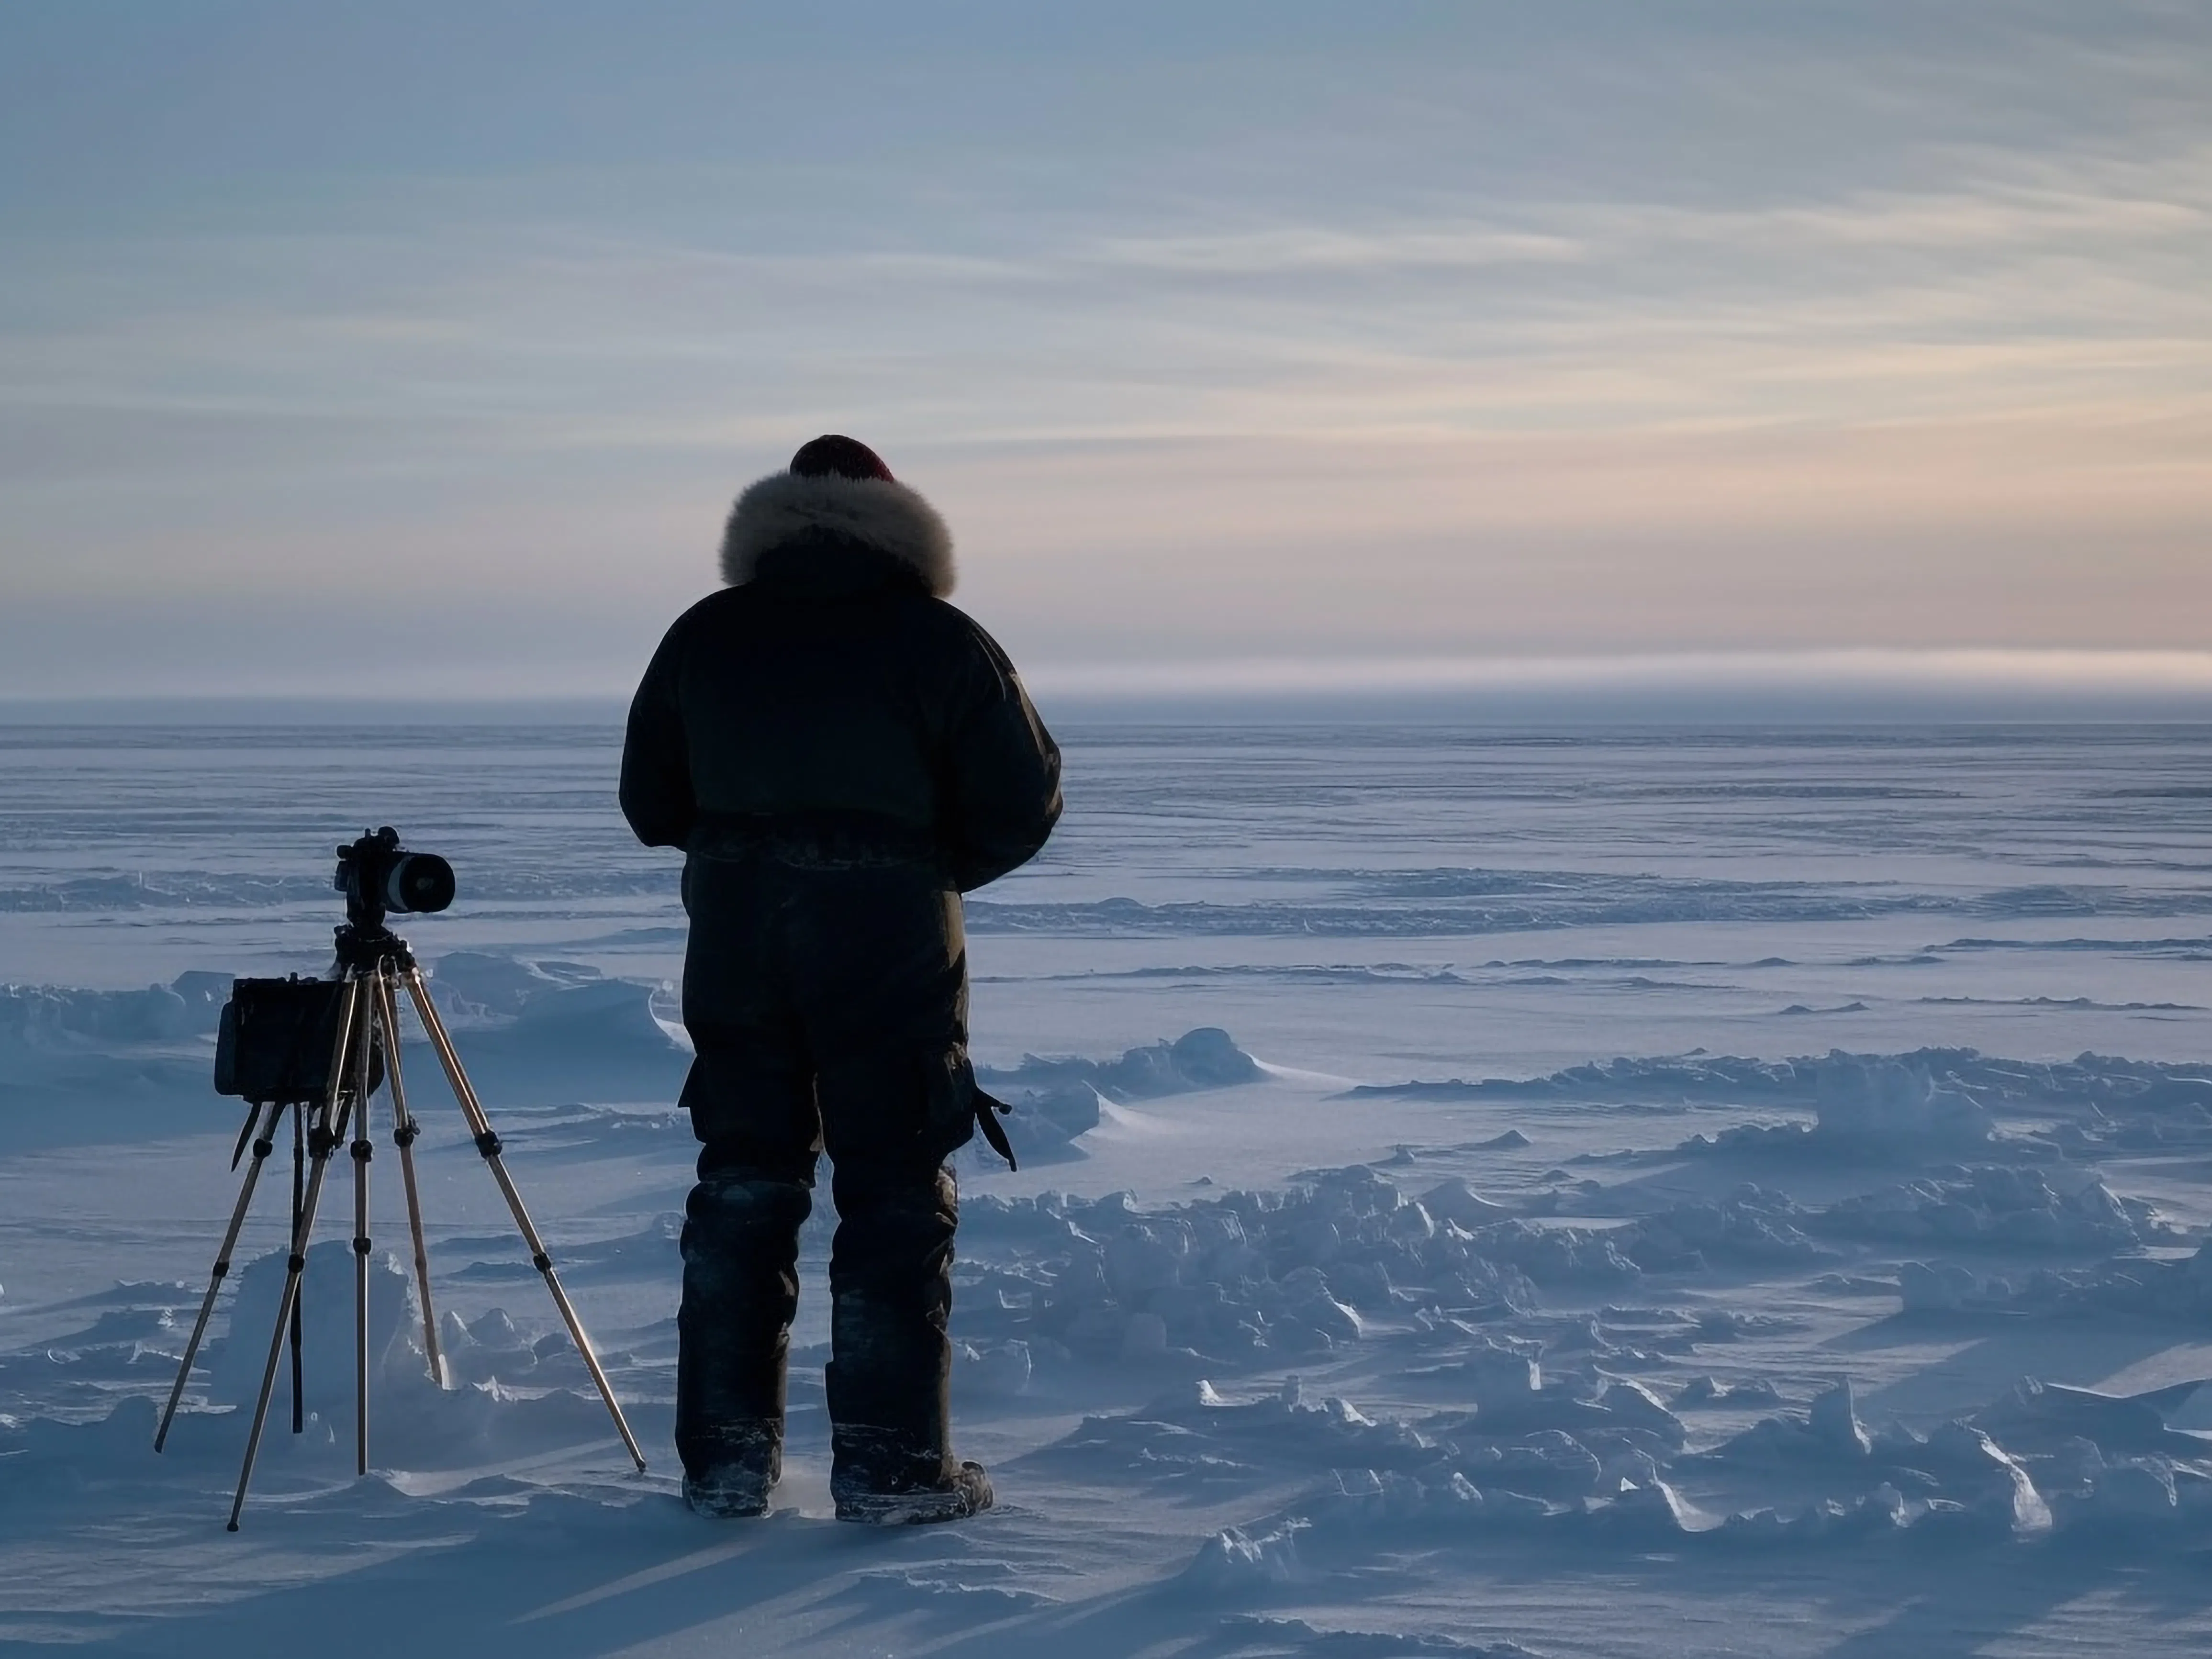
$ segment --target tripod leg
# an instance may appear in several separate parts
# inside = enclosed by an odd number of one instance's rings
[[[301,1299],[295,1298],[289,1322],[289,1338],[292,1432],[297,1436],[304,1431],[304,1387],[302,1354],[303,1319]],[[304,1204],[306,1167],[306,1107],[295,1107],[295,1137],[290,1220],[293,1233],[298,1233]]]
[[[428,1260],[411,1147],[420,1131],[407,1106],[400,1062],[398,1008],[389,973],[380,973],[373,983],[384,1041],[393,1115],[394,1141],[398,1150],[414,1254],[415,1270],[422,1319],[424,1346],[433,1379],[441,1389],[447,1384],[431,1296]]]
[[[349,979],[331,1066],[328,1096],[319,1109],[310,1149],[313,1164],[294,1235],[284,1285],[227,1529],[236,1532],[257,1456],[289,1322],[297,1305],[308,1242],[330,1155],[343,1137],[349,1105],[343,1084],[360,994],[359,979]]]
[[[154,1444],[156,1453],[161,1451],[210,1319],[221,1285],[231,1266],[231,1258],[262,1169],[273,1149],[273,1133],[285,1108],[280,1103],[267,1107],[268,1121],[252,1142],[252,1159],[245,1176],[233,1215],[218,1250],[207,1290],[173,1386],[162,1414]],[[263,1105],[256,1103],[248,1119],[249,1132],[262,1124]]]
[[[358,980],[358,1012],[353,1089],[355,1130],[349,1150],[355,1170],[355,1234],[354,1237],[356,1358],[356,1474],[367,1474],[368,1467],[368,1261],[373,1249],[368,1228],[369,1166],[374,1147],[369,1138],[369,1094],[372,1056],[374,1051],[377,1006],[374,979]]]
[[[559,1280],[551,1260],[501,1159],[501,1145],[463,1069],[448,1036],[428,997],[419,966],[405,969],[405,980],[412,1001],[437,1054],[483,1158],[498,1185],[577,1350],[608,1408],[624,1445],[640,1472],[647,1467],[640,1447],[615,1398],[611,1386]]]

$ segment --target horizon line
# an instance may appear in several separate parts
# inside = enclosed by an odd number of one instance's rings
[[[1129,696],[1254,693],[1605,690],[1647,687],[1841,689],[1923,688],[2000,689],[2212,696],[2212,648],[1948,646],[1833,646],[1659,651],[1384,654],[1274,653],[1194,659],[1056,662],[1030,653],[1021,678],[1033,688],[1060,694]],[[576,691],[574,674],[551,683],[526,670],[503,678],[446,679],[432,690],[400,696],[333,694],[319,686],[283,679],[235,678],[224,685],[152,684],[109,693],[0,691],[0,706],[258,698],[318,702],[595,702],[631,695],[628,680],[595,678],[591,690]]]
[[[1048,665],[1024,678],[1048,713],[1097,717],[1122,712],[1172,718],[1453,719],[1474,724],[1743,725],[1929,722],[2193,722],[2212,720],[2212,651],[1889,647],[1496,657],[1246,658],[1189,662]],[[630,690],[611,683],[578,692],[572,680],[558,691],[530,684],[451,684],[398,696],[303,691],[284,684],[46,696],[0,695],[0,724],[359,724],[374,708],[405,721],[452,723],[458,716],[535,723],[619,720]]]

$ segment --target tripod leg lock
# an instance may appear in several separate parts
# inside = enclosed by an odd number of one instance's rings
[[[533,1266],[542,1273],[550,1273],[553,1268],[553,1262],[549,1255],[540,1250],[532,1256]]]
[[[354,1253],[357,1255],[366,1257],[372,1254],[373,1247],[370,1238],[365,1237],[356,1237],[352,1242]]]
[[[295,1252],[288,1256],[288,1271],[295,1274],[302,1273],[307,1263],[305,1255]]]
[[[404,1150],[411,1146],[419,1136],[420,1131],[419,1123],[410,1118],[393,1133],[394,1144]]]
[[[481,1155],[488,1160],[500,1155],[503,1150],[503,1144],[499,1135],[494,1131],[488,1129],[474,1137],[475,1144]]]
[[[364,1139],[356,1140],[350,1144],[350,1155],[356,1163],[368,1164],[373,1157],[374,1152],[373,1143]]]

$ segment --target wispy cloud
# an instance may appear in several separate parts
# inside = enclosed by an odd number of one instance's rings
[[[825,79],[801,30],[725,66],[744,87],[721,126],[671,97],[716,85],[704,66],[654,58],[655,99],[595,68],[557,19],[540,70],[629,112],[585,158],[529,99],[487,80],[479,117],[515,134],[497,155],[442,165],[399,133],[382,172],[310,125],[301,176],[238,168],[118,222],[71,221],[46,180],[27,197],[49,220],[9,235],[0,317],[0,598],[49,605],[130,581],[188,605],[289,583],[319,596],[367,560],[484,597],[556,569],[569,619],[560,651],[590,635],[617,585],[673,599],[690,590],[726,491],[815,429],[860,427],[957,511],[974,593],[1009,632],[1071,663],[1252,654],[1268,639],[1362,653],[1767,643],[2171,643],[2212,589],[2212,31],[2173,9],[1758,9],[1735,15],[1595,4],[1575,29],[1528,16],[1470,40],[1449,9],[1408,22],[1288,13],[1265,53],[1221,33],[1181,63],[1108,29],[1088,70],[1023,32],[914,40]],[[402,120],[361,90],[332,124]]]

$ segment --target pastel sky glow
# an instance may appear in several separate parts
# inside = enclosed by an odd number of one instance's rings
[[[620,693],[672,614],[708,587],[728,498],[820,430],[860,435],[947,513],[962,550],[960,596],[1046,689],[1578,683],[1702,674],[1723,685],[1858,677],[2212,689],[2212,9],[2190,3],[1792,3],[859,5],[414,3],[12,4],[0,29],[0,696],[380,691],[480,696]]]

